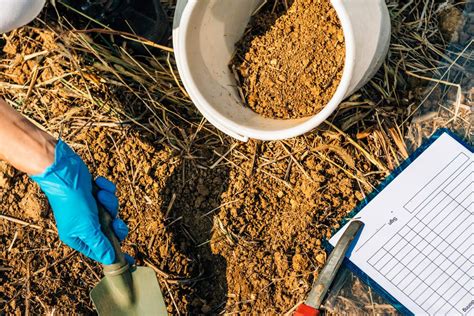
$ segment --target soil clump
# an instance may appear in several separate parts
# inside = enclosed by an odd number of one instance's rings
[[[244,36],[236,45],[236,55],[230,65],[238,73],[245,103],[257,113],[269,118],[290,119],[305,117],[317,114],[329,101],[335,93],[341,79],[344,65],[345,53],[344,35],[337,14],[329,1],[304,0],[270,2],[253,17]]]

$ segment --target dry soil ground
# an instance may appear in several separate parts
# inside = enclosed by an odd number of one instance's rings
[[[440,126],[446,126],[471,140],[472,72],[472,17],[464,13],[465,2],[389,0],[393,24],[393,40],[387,60],[374,80],[341,105],[337,113],[321,127],[303,136],[285,141],[240,143],[222,135],[202,119],[180,84],[172,54],[169,50],[157,48],[152,56],[138,56],[120,43],[121,34],[114,34],[70,13],[58,2],[30,25],[3,36],[0,69],[0,92],[9,103],[55,136],[61,135],[86,161],[94,175],[103,175],[117,183],[122,215],[132,229],[123,247],[141,264],[153,267],[157,273],[170,313],[174,315],[203,314],[277,315],[287,313],[304,297],[327,257],[321,243],[348,213],[425,138]],[[66,247],[58,239],[49,205],[36,186],[23,174],[2,163],[0,167],[0,314],[95,314],[88,293],[101,276],[99,265]],[[337,295],[336,313],[367,314],[394,312],[355,279]],[[171,17],[175,1],[163,1]]]

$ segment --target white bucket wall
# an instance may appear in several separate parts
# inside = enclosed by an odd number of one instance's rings
[[[235,44],[241,37],[253,12],[263,2],[260,0],[178,0],[173,29],[173,42],[179,72],[185,87],[195,105],[209,122],[230,136],[245,141],[251,138],[266,140],[284,139],[300,135],[318,126],[334,111],[344,98],[366,83],[377,70],[383,61],[387,52],[390,38],[390,21],[387,8],[383,0],[333,0],[332,3],[336,10],[343,27],[346,45],[346,57],[343,75],[339,87],[330,102],[317,114],[309,118],[286,120],[265,118],[244,106],[237,91],[234,76],[228,65],[235,50]]]
[[[0,34],[13,30],[17,28],[25,25],[29,23],[36,18],[43,8],[45,4],[45,0],[0,0]]]
[[[354,35],[355,55],[354,71],[352,75],[350,87],[345,96],[348,97],[368,82],[375,74],[383,63],[389,49],[391,32],[390,16],[384,0],[333,0],[332,3],[337,12],[346,11],[349,17],[353,35]]]

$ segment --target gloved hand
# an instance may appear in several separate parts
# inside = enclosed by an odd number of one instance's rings
[[[66,144],[58,139],[55,150],[55,162],[41,174],[30,177],[38,184],[47,197],[53,210],[60,238],[65,244],[91,258],[104,264],[112,264],[115,259],[115,252],[110,242],[102,232],[99,221],[97,203],[92,193],[92,177],[87,167],[80,157]],[[128,234],[128,227],[123,221],[117,218],[118,208],[118,200],[115,194],[115,184],[100,176],[96,181],[98,188],[97,199],[111,215],[114,220],[112,224],[114,232],[121,242]],[[128,256],[127,261],[134,260]]]

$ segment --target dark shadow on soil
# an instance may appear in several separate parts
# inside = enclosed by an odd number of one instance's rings
[[[134,254],[139,264],[145,265],[145,260],[150,261],[174,281],[167,283],[172,293],[168,290],[159,274],[161,288],[169,310],[175,315],[177,307],[180,313],[185,315],[218,314],[225,308],[227,300],[226,261],[222,256],[213,254],[211,246],[214,224],[214,213],[221,204],[221,194],[227,190],[229,169],[224,167],[208,168],[218,157],[213,150],[223,153],[228,149],[217,136],[207,131],[196,132],[197,124],[193,127],[172,115],[168,118],[180,129],[185,130],[187,135],[196,135],[204,141],[196,140],[185,153],[177,149],[172,153],[169,162],[176,158],[180,163],[174,167],[171,174],[164,174],[166,182],[159,193],[162,199],[161,210],[161,215],[151,214],[149,210],[143,212],[147,220],[146,213],[150,222],[160,218],[156,235],[157,239],[150,243],[139,238],[136,242],[145,243],[133,248],[142,249]],[[122,96],[119,91],[115,96],[123,102],[122,112],[131,117],[141,116],[141,122],[148,122],[155,118],[139,100],[133,100],[131,105],[126,93]],[[157,152],[163,150],[162,139],[145,130],[138,130],[140,141],[154,148]],[[171,105],[177,114],[189,121],[199,122],[201,117],[196,110],[190,110],[190,105],[182,106]],[[156,56],[163,52],[149,47],[146,54],[143,49],[135,50],[134,58],[141,60],[141,54],[149,56],[149,51]],[[73,13],[64,10],[79,25],[87,22]],[[123,45],[121,37],[114,37],[115,45]],[[99,34],[93,38],[100,43],[104,38]],[[152,173],[158,174],[156,166],[151,165]],[[168,13],[169,22],[171,22],[169,8],[163,6]],[[135,49],[132,41],[126,44]],[[155,178],[157,184],[163,179]],[[190,154],[195,158],[184,157]],[[147,233],[139,236],[151,236]],[[105,38],[105,44],[110,40]],[[161,96],[154,96],[157,100]],[[160,263],[159,258],[164,259]],[[172,46],[171,41],[168,46]]]
[[[197,135],[198,140],[194,141],[186,153],[177,145],[169,157],[168,165],[174,160],[179,161],[170,174],[156,172],[157,166],[151,165],[155,183],[147,185],[148,188],[136,188],[140,195],[146,195],[150,185],[158,184],[157,189],[161,198],[161,209],[152,211],[145,206],[141,216],[128,209],[129,225],[133,230],[133,220],[148,221],[153,224],[157,223],[155,232],[137,232],[134,242],[141,244],[133,246],[135,253],[132,252],[140,265],[146,265],[146,260],[168,275],[173,281],[164,286],[166,277],[158,275],[169,313],[177,315],[177,308],[182,315],[218,314],[225,308],[227,300],[226,261],[222,256],[213,254],[211,245],[214,223],[214,212],[221,204],[221,195],[227,188],[229,169],[221,167],[208,168],[219,157],[212,151],[225,152],[226,148],[218,137],[204,130],[196,134],[197,125],[191,127],[175,116],[171,115],[167,118],[179,129],[185,130],[186,135]],[[144,104],[138,100],[130,100],[126,91],[124,95],[119,92],[114,96],[123,102],[122,112],[131,117],[141,117],[141,122],[148,122],[154,118]],[[199,123],[201,117],[191,104],[180,106],[163,104],[166,108],[171,106],[175,112],[189,121]],[[145,130],[138,130],[140,141],[154,148],[154,152],[161,152],[164,148],[162,138]],[[150,56],[141,49],[133,53],[134,58],[141,60],[141,55]],[[93,38],[100,43],[104,39],[106,45],[110,39],[98,35]],[[79,25],[83,23],[81,18],[72,13],[72,19]],[[118,47],[123,44],[120,37],[113,37]],[[153,55],[158,56],[162,51],[148,48]],[[164,186],[159,176],[167,177]],[[142,223],[149,231],[149,223]],[[156,234],[156,240],[152,241],[143,239],[154,238]],[[138,157],[132,163],[144,158]],[[158,216],[152,212],[162,212]],[[154,95],[157,100],[162,96]],[[185,143],[188,139],[179,139]],[[128,46],[136,47],[130,42]]]
[[[286,13],[289,7],[293,4],[294,0],[289,0],[285,3],[289,4],[287,9],[284,1],[269,1],[261,8],[259,12],[252,17],[245,32],[246,35],[236,44],[236,52],[235,65],[238,66],[242,62],[245,55],[250,47],[250,43],[257,37],[261,36],[267,33],[272,27],[276,23],[277,19]]]
[[[228,173],[227,168],[205,169],[200,168],[186,160],[186,163],[178,166],[170,177],[161,193],[165,199],[161,211],[165,214],[166,230],[172,233],[173,238],[172,242],[176,245],[178,251],[186,256],[189,262],[180,264],[186,264],[191,280],[182,285],[187,289],[186,299],[178,298],[187,302],[187,310],[185,314],[195,315],[204,314],[218,314],[226,305],[227,286],[226,275],[226,261],[222,256],[213,254],[211,247],[212,232],[214,225],[214,215],[212,211],[221,206],[221,194],[227,189]]]

